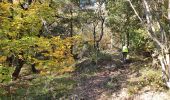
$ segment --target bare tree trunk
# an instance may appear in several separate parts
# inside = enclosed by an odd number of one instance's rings
[[[153,20],[152,17],[150,10],[150,7],[147,0],[143,0],[143,3],[145,11],[146,18],[147,24],[147,28],[144,28],[148,31],[148,34],[152,40],[156,42],[160,48],[156,48],[159,49],[160,49],[161,53],[160,51],[159,56],[158,58],[160,62],[162,70],[162,75],[164,80],[166,81],[166,85],[170,88],[170,55],[168,42],[167,38],[168,39],[166,34],[160,21],[159,22],[160,15],[158,15],[156,20]],[[153,22],[157,22],[160,27],[159,29],[160,35],[158,35],[162,38],[158,38],[156,35],[155,26],[154,28]],[[128,0],[135,13],[138,17],[144,26],[145,27],[145,24],[144,23],[139,16],[137,12],[132,4],[130,0]],[[169,27],[170,25],[170,0],[167,1],[169,1],[168,4],[168,17]]]
[[[165,51],[165,58],[167,67],[168,73],[168,80],[170,83],[170,57],[168,48],[167,48],[163,51]]]
[[[167,84],[170,89],[170,52],[169,48],[170,50],[169,45],[167,42],[169,41],[165,41],[166,48],[164,50],[165,52],[166,62],[168,69],[167,67],[168,73],[168,80]],[[170,30],[170,0],[169,0],[168,5],[168,16],[169,28]],[[166,36],[166,38],[167,38],[167,37]]]
[[[125,28],[125,43],[127,46],[128,48],[129,46],[129,32],[128,28]],[[129,14],[127,14],[127,15],[127,22],[126,20],[125,27],[127,24],[127,27],[130,21],[129,16]]]
[[[151,13],[150,12],[148,2],[147,4],[146,0],[143,0],[144,2],[145,7],[146,11],[146,15],[148,27],[148,29],[150,33],[152,39],[157,42],[157,43],[161,48],[162,55],[160,56],[162,56],[161,61],[160,59],[163,74],[166,74],[162,76],[167,76],[167,78],[166,83],[169,88],[170,88],[170,63],[169,59],[170,60],[169,56],[169,52],[167,42],[166,38],[167,40],[166,34],[163,33],[163,30],[162,32],[160,27],[160,30],[161,34],[164,34],[162,38],[164,38],[164,41],[160,40],[160,42],[158,39],[155,35],[155,31],[154,26],[153,26],[151,21],[152,21]],[[170,19],[170,11],[168,11],[168,19]],[[168,8],[170,8],[170,3],[169,6]],[[160,22],[158,21],[157,21],[158,23]]]
[[[144,22],[139,15],[133,5],[131,1],[129,0],[127,1],[131,4],[130,5],[133,9],[133,10],[138,17],[140,21],[141,21],[144,26],[144,27],[148,32],[147,31],[148,35],[148,37],[149,35],[151,39],[155,42],[162,48],[163,48],[163,46],[161,42],[156,38],[158,37],[155,37],[154,33],[155,35],[155,29],[152,24],[151,22],[152,18],[148,3],[147,2],[146,0],[143,0],[143,3],[145,11],[146,18],[148,27],[146,28],[144,24]]]
[[[168,20],[170,26],[170,0],[169,0],[168,5]]]
[[[96,46],[99,51],[99,42],[101,41],[104,34],[104,26],[105,18],[101,18],[101,32],[99,38],[96,42]]]
[[[94,48],[96,48],[96,26],[93,22],[93,38],[94,44]]]
[[[70,12],[71,16],[70,27],[70,37],[73,37],[73,12],[71,8]],[[73,45],[71,45],[71,51],[70,51],[72,55],[73,53]]]
[[[165,82],[166,80],[167,82],[168,76],[166,73],[166,65],[164,59],[162,55],[159,55],[158,60],[159,58],[162,70],[162,77]]]
[[[143,22],[141,18],[134,7],[131,1],[132,0],[127,0],[129,3],[131,7],[137,16],[140,21]]]
[[[111,46],[110,44],[110,49],[113,50],[113,34],[111,34],[111,38],[110,40]]]
[[[23,67],[24,63],[25,62],[21,59],[18,59],[17,57],[17,62],[18,60],[17,65],[12,75],[12,76],[15,81],[18,77],[22,67]]]
[[[73,35],[73,17],[72,19],[73,15],[73,12],[71,8],[70,12],[71,16],[70,25],[70,37],[74,36]]]

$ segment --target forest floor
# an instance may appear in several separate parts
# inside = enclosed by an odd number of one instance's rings
[[[120,54],[112,53],[111,52],[112,57],[111,60],[102,60],[101,62],[97,63],[97,68],[99,68],[99,70],[90,73],[86,73],[87,68],[88,69],[93,69],[90,67],[95,67],[93,66],[89,66],[88,61],[85,60],[85,61],[80,64],[84,66],[80,66],[78,67],[83,67],[86,69],[81,68],[82,72],[78,71],[79,73],[76,74],[74,78],[78,83],[78,85],[77,85],[72,93],[73,98],[79,100],[170,100],[170,98],[169,93],[165,90],[151,89],[153,88],[148,85],[144,86],[140,91],[138,88],[137,92],[133,93],[129,93],[129,83],[131,79],[140,77],[141,75],[142,68],[140,67],[146,67],[149,62],[151,62],[150,60],[144,61],[144,59],[133,59],[130,63],[126,64],[122,64]]]
[[[160,87],[160,80],[157,81],[158,78],[154,79],[153,77],[157,77],[158,71],[153,68],[148,67],[151,62],[150,59],[137,56],[138,57],[130,57],[131,61],[126,64],[122,64],[120,54],[118,53],[108,52],[110,53],[104,53],[104,55],[98,59],[97,63],[93,62],[90,58],[85,58],[77,62],[75,71],[71,73],[67,73],[63,75],[59,75],[47,76],[43,77],[40,75],[26,75],[21,77],[17,80],[7,85],[0,84],[0,92],[5,91],[6,93],[0,95],[0,100],[57,100],[97,100],[170,100],[170,93],[162,84]],[[147,81],[146,76],[151,78],[153,80]],[[147,74],[144,76],[143,78],[143,74]],[[156,86],[158,88],[152,88]]]

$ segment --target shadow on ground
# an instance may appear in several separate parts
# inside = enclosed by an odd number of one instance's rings
[[[71,91],[72,91],[76,83],[69,74],[64,74],[66,75],[54,76],[37,76],[37,78],[32,80],[33,81],[23,80],[18,80],[12,85],[7,85],[6,88],[10,88],[9,89],[5,91],[5,87],[0,87],[2,88],[0,90],[4,89],[4,93],[6,92],[7,93],[2,95],[1,92],[3,91],[0,91],[0,100],[21,100],[21,97],[24,100],[55,100],[59,98],[65,98],[69,96]]]
[[[75,78],[75,79],[77,82],[78,83],[74,91],[73,91],[71,96],[74,97],[84,100],[103,100],[105,99],[113,93],[119,92],[122,87],[127,83],[126,78],[127,80],[127,74],[130,72],[126,69],[128,69],[128,66],[124,66],[121,61],[120,58],[120,54],[107,54],[106,53],[107,57],[103,57],[100,59],[98,59],[97,63],[94,62],[89,59],[85,59],[80,62],[76,65]]]

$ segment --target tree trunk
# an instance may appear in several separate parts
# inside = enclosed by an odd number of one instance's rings
[[[12,76],[15,81],[18,77],[22,67],[23,67],[24,63],[24,61],[22,59],[18,59],[18,62],[16,63],[18,63],[12,75]]]
[[[170,0],[169,0],[168,5],[168,20],[170,26]]]
[[[160,60],[162,71],[163,80],[164,80],[169,88],[170,88],[170,54],[168,53],[168,49],[162,49],[162,53],[163,54],[159,55],[158,59]]]
[[[94,44],[94,48],[96,48],[96,26],[93,22],[93,38]]]
[[[99,42],[101,41],[104,34],[104,26],[105,18],[101,18],[101,32],[99,38],[96,42],[97,51],[98,49],[99,51]]]
[[[169,77],[168,81],[170,82],[170,59],[169,50],[167,49],[165,49],[165,56],[167,68],[168,72],[168,77],[169,75],[168,79]]]
[[[151,13],[150,9],[152,8],[149,8],[153,6],[150,6],[151,4],[150,5],[148,4],[149,0],[143,0],[143,4],[145,11],[147,26],[146,28],[145,26],[145,22],[141,20],[141,19],[138,14],[131,2],[132,1],[128,0],[135,13],[138,17],[142,23],[144,27],[148,32],[147,32],[150,37],[153,41],[157,43],[158,48],[155,49],[158,49],[160,51],[158,59],[159,59],[161,66],[162,70],[162,74],[163,78],[165,81],[167,86],[170,88],[170,57],[168,41],[167,35],[166,35],[168,32],[166,34],[163,28],[163,24],[162,26],[160,20],[161,16],[160,18],[161,15],[156,16],[157,18],[158,19],[153,19],[154,17],[152,18],[152,13],[156,13],[158,12],[153,12]],[[167,12],[168,12],[167,16],[168,14],[169,30],[170,28],[170,0],[168,0],[168,7]],[[158,23],[158,26],[160,26],[159,30],[159,36],[157,36],[158,34],[157,34],[155,29],[156,29],[154,25],[154,23]],[[158,10],[160,10],[159,8]],[[160,37],[162,38],[159,38]]]
[[[159,58],[162,70],[162,77],[164,81],[167,81],[168,77],[167,73],[166,72],[166,65],[164,61],[165,61],[163,56],[161,55],[159,55],[158,60]]]
[[[73,17],[72,19],[73,15],[73,12],[71,8],[70,10],[71,17],[70,24],[70,37],[73,37]],[[70,50],[71,48],[71,54],[73,54],[73,46],[72,44]]]

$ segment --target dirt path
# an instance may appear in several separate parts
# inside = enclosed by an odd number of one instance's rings
[[[97,72],[96,72],[92,75],[80,77],[79,75],[80,73],[77,74],[75,80],[79,83],[75,89],[72,94],[76,97],[80,99],[87,100],[108,100],[106,99],[111,97],[110,96],[114,93],[118,93],[121,89],[123,87],[126,85],[126,81],[128,72],[127,67],[123,67],[121,62],[120,60],[120,56],[118,55],[116,55],[112,57],[112,61],[106,62],[108,61],[104,61],[100,62],[99,66],[97,66],[103,69]],[[86,65],[84,62],[83,65]],[[86,67],[88,67],[87,65]]]
[[[88,100],[94,100],[98,99],[101,95],[102,93],[107,91],[104,86],[105,82],[107,82],[109,79],[109,74],[106,70],[105,72],[99,73],[96,74],[96,75],[89,77],[87,77],[83,79],[78,79],[78,80],[80,83],[75,90],[74,93],[76,95],[80,98]]]
[[[115,56],[114,55],[111,62],[103,61],[100,65],[99,67],[103,67],[103,69],[99,71],[92,75],[79,76],[80,73],[77,74],[74,80],[75,80],[79,83],[76,87],[72,93],[72,97],[76,100],[170,100],[169,96],[165,93],[161,92],[156,92],[150,91],[144,92],[140,94],[137,94],[129,96],[127,86],[127,80],[133,77],[134,72],[133,74],[129,69],[129,65],[122,66],[122,64],[120,61],[120,56],[118,55]],[[83,64],[87,67],[89,67],[85,65],[87,64]],[[78,99],[75,99],[76,98]]]
[[[107,100],[109,98],[113,97],[113,94],[116,97],[118,97],[118,95],[121,90],[121,89],[125,87],[127,82],[126,80],[127,78],[128,70],[125,68],[120,69],[116,69],[112,68],[112,70],[108,70],[108,69],[97,73],[94,75],[88,77],[80,78],[80,77],[76,79],[79,83],[77,87],[76,87],[74,92],[72,93],[79,98],[81,98],[85,100]]]

